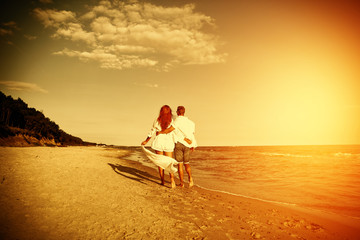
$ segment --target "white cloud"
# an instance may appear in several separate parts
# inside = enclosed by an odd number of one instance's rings
[[[146,83],[142,83],[134,82],[134,85],[139,86],[153,88],[159,88],[159,85],[158,84]]]
[[[33,40],[37,39],[37,36],[29,35],[25,34],[24,37],[29,40]]]
[[[12,21],[9,21],[11,22],[4,23],[1,25],[14,29],[19,30],[21,29],[17,26],[16,22]]]
[[[195,12],[195,5],[191,4],[180,7],[163,7],[148,3],[140,3],[136,1],[103,0],[91,8],[79,18],[75,12],[68,11],[35,9],[34,14],[43,24],[47,28],[54,29],[53,38],[69,40],[75,42],[81,42],[81,49],[64,49],[53,54],[79,58],[82,61],[98,61],[102,68],[108,68],[121,69],[139,67],[148,67],[166,72],[177,65],[221,63],[225,61],[226,54],[218,52],[219,41],[218,37],[203,30],[203,26],[214,26],[214,19],[201,13]]]
[[[68,39],[74,41],[83,41],[91,45],[95,43],[96,39],[95,38],[94,33],[84,31],[81,25],[77,23],[73,23],[71,22],[63,26],[58,28],[53,36],[53,37],[57,38],[61,38]]]
[[[0,29],[0,34],[1,36],[8,35],[12,35],[14,34],[14,30],[19,30],[21,29],[17,26],[16,22],[12,21],[4,23],[2,23]]]
[[[69,22],[76,21],[76,14],[70,11],[66,11],[64,10],[60,11],[49,9],[45,10],[39,9],[41,8],[37,8],[33,10],[33,12],[36,18],[37,18],[43,23],[45,27],[53,27],[57,28],[61,26],[61,25],[65,25],[69,23]]]
[[[13,42],[9,41],[8,41],[5,43],[12,46],[16,46],[15,45]]]
[[[5,35],[13,35],[13,31],[8,29],[0,28],[0,35],[4,36]]]
[[[4,85],[7,89],[11,90],[24,91],[33,91],[37,92],[48,93],[48,91],[40,87],[33,83],[24,82],[16,81],[0,81],[0,85]]]
[[[106,48],[102,49],[98,48],[90,52],[84,51],[79,51],[66,49],[53,53],[56,55],[60,55],[79,58],[81,61],[86,62],[91,60],[99,62],[101,67],[107,69],[118,69],[120,70],[128,68],[141,67],[151,67],[156,65],[157,61],[151,59],[145,58],[141,58],[136,55],[120,55],[114,54],[106,50]]]

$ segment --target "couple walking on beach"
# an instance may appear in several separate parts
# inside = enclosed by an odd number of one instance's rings
[[[178,106],[177,111],[177,116],[175,120],[173,120],[172,110],[167,104],[161,107],[158,118],[154,121],[153,126],[146,139],[141,145],[145,146],[155,133],[155,137],[152,143],[151,148],[159,155],[164,155],[171,158],[175,158],[178,163],[178,170],[180,182],[179,186],[184,187],[184,171],[183,167],[185,166],[185,171],[187,172],[189,181],[189,187],[193,186],[194,182],[191,174],[190,159],[190,151],[193,151],[197,145],[194,134],[195,132],[195,123],[185,116],[185,107],[181,106]],[[164,168],[158,166],[162,186],[165,184],[164,177]],[[172,189],[176,186],[174,178],[174,173],[170,172],[171,185]]]

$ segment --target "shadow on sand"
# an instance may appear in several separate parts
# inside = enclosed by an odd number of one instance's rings
[[[114,164],[108,163],[109,166],[118,174],[124,177],[128,178],[132,180],[139,181],[137,182],[144,184],[148,184],[143,180],[148,181],[161,185],[160,184],[160,179],[144,171],[134,168],[126,166],[123,166],[119,164]]]

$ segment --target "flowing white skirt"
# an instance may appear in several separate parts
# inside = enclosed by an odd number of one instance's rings
[[[159,151],[168,152],[173,152],[174,150],[175,145],[174,142],[174,137],[172,133],[168,133],[170,134],[160,134],[155,137],[154,140],[151,145],[152,149]]]
[[[178,171],[176,167],[174,166],[178,164],[178,163],[176,160],[170,157],[163,155],[156,154],[148,150],[142,145],[141,147],[143,151],[149,160],[150,160],[157,166],[171,173],[175,173]]]

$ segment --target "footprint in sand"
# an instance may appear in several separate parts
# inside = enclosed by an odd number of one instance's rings
[[[261,235],[259,233],[253,232],[249,235],[254,239],[260,239],[261,237]]]
[[[299,228],[303,227],[308,230],[310,230],[314,232],[319,232],[324,231],[323,227],[317,224],[313,223],[307,223],[305,220],[301,219],[302,220],[294,219],[287,219],[286,221],[281,224],[285,227],[292,228]]]
[[[314,232],[320,232],[324,231],[324,228],[317,224],[311,223],[310,224],[306,226],[306,229],[310,230]]]

